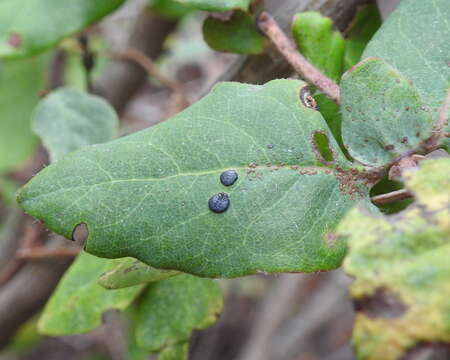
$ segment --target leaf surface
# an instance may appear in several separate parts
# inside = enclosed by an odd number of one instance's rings
[[[218,282],[214,280],[204,279],[184,274],[165,280],[156,282],[148,287],[140,300],[138,309],[136,334],[138,345],[152,352],[166,351],[167,359],[184,359],[180,355],[169,357],[169,352],[177,354],[184,353],[185,344],[189,339],[193,330],[201,330],[215,323],[217,319],[217,315],[221,312],[223,305],[222,291]]]
[[[380,57],[393,66],[412,82],[419,92],[425,104],[432,110],[433,120],[437,120],[439,109],[447,95],[450,84],[450,43],[448,35],[450,31],[450,8],[448,0],[432,0],[428,1],[416,0],[407,0],[401,2],[397,10],[392,13],[368,45],[363,55],[364,58],[375,56]],[[450,133],[450,124],[445,130]]]
[[[335,268],[339,265],[345,252],[345,244],[328,244],[327,235],[347,210],[367,194],[368,188],[364,179],[358,180],[359,171],[354,168],[354,176],[345,176],[343,170],[352,167],[339,149],[320,113],[302,104],[298,95],[306,83],[294,80],[275,80],[263,86],[226,83],[219,85],[208,96],[168,121],[149,129],[106,144],[92,146],[71,154],[45,169],[19,192],[19,202],[26,211],[45,222],[55,231],[69,238],[76,224],[85,223],[89,229],[86,251],[98,256],[110,258],[132,256],[156,268],[173,269],[209,277],[231,277],[263,271],[315,271]],[[227,193],[230,201],[229,209],[219,215],[208,208],[209,199],[219,193]],[[313,140],[318,132],[327,138],[335,162],[325,163]],[[238,174],[238,181],[228,188],[218,180],[222,172],[233,168]]]
[[[106,142],[118,136],[118,121],[117,116],[113,108],[104,100],[100,97],[88,94],[76,89],[66,88],[62,88],[53,92],[40,102],[34,112],[32,120],[32,126],[33,130],[42,140],[44,146],[48,149],[51,161],[55,162],[63,157],[65,154],[88,145]]]
[[[126,258],[120,260],[118,265],[113,269],[103,274],[98,281],[100,285],[108,289],[114,289],[127,287],[145,283],[153,282],[163,280],[181,273],[171,270],[156,269],[133,258]]]
[[[350,69],[343,77],[341,83],[341,91],[343,118],[343,139],[351,156],[364,164],[371,166],[384,166],[391,161],[412,149],[418,148],[423,141],[431,136],[433,122],[430,109],[424,103],[417,89],[400,73],[381,59],[375,58],[369,58]]]
[[[39,331],[44,334],[51,335],[65,335],[83,333],[94,329],[100,325],[103,312],[109,309],[126,309],[142,290],[144,286],[137,286],[115,290],[106,290],[97,283],[97,278],[104,272],[112,269],[118,262],[107,259],[101,259],[83,252],[77,258],[63,277],[52,296],[46,305],[43,313],[38,322]]]
[[[36,58],[12,62],[13,61],[0,61],[0,173],[12,170],[23,165],[25,161],[29,159],[37,144],[36,138],[33,134],[30,127],[31,115],[33,109],[39,100],[39,92],[45,88],[45,69],[48,57],[44,55]]]
[[[119,7],[125,0],[118,0],[99,1],[85,0],[58,1],[50,0],[3,0],[0,4],[0,58],[16,58],[30,56],[56,45],[62,39],[75,33],[96,22]]]
[[[390,216],[371,213],[361,208],[356,208],[348,213],[338,228],[338,237],[348,238],[349,246],[349,253],[344,262],[345,269],[355,280],[351,288],[351,294],[356,303],[357,312],[354,329],[353,342],[359,359],[381,359],[391,360],[403,358],[406,352],[417,344],[432,343],[450,343],[450,307],[448,301],[450,294],[450,264],[448,260],[450,256],[450,158],[421,161],[419,170],[406,172],[406,185],[415,194],[416,202],[401,213]]]

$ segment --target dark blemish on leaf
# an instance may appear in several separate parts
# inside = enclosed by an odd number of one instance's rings
[[[222,192],[213,196],[209,199],[208,204],[210,210],[216,213],[220,213],[225,212],[228,208],[230,204],[230,202],[229,198],[227,194]]]
[[[401,139],[401,143],[406,144],[408,143],[408,137],[404,136],[406,137],[404,137]]]
[[[224,171],[220,176],[220,179],[221,183],[225,186],[230,186],[234,184],[237,180],[238,179],[238,175],[236,171],[234,170],[226,170],[228,171]]]
[[[17,48],[21,46],[22,44],[22,38],[20,34],[16,33],[11,33],[7,41],[8,45],[9,45],[14,48]]]
[[[268,144],[267,147],[269,149],[273,149],[274,147],[274,145],[272,144]]]
[[[396,318],[401,316],[407,311],[407,307],[395,294],[384,288],[377,288],[375,293],[370,296],[364,297],[360,299],[355,300],[354,304],[356,311],[364,313],[367,317],[374,318]]]
[[[421,133],[420,132],[416,132],[415,136],[416,134],[416,137],[420,137]]]
[[[83,223],[79,223],[81,224],[76,225],[73,230],[72,233],[71,240],[81,245],[85,243],[89,235],[87,224]]]
[[[384,146],[384,149],[387,151],[391,151],[395,149],[395,146],[391,144]]]
[[[407,111],[411,110],[409,109],[411,108],[407,106],[405,109]]]
[[[450,359],[450,344],[441,342],[419,342],[412,347],[402,356],[400,360],[415,360],[419,359],[440,360],[446,360]]]
[[[367,143],[369,142],[369,139],[364,139],[364,142]]]
[[[312,147],[318,161],[325,164],[328,164],[334,160],[335,155],[332,150],[330,146],[329,140],[327,136],[324,132],[320,131],[314,131],[312,135]]]
[[[256,168],[257,166],[257,164],[253,162],[249,164],[248,167],[251,168]]]
[[[352,108],[350,106],[346,106],[345,108],[347,112],[352,112]]]
[[[317,102],[315,100],[311,95],[308,86],[305,86],[301,88],[300,93],[300,99],[303,105],[308,108],[315,110],[318,110],[317,106]]]

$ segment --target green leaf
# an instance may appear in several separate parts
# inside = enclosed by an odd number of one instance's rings
[[[351,23],[347,32],[347,38],[345,42],[344,63],[344,69],[347,70],[360,61],[363,53],[368,43],[381,25],[382,21],[380,14],[376,5],[368,5],[360,8]]]
[[[0,62],[0,174],[22,166],[26,160],[28,160],[36,147],[37,141],[30,128],[31,113],[34,107],[39,100],[39,91],[44,89],[45,85],[45,71],[48,57],[44,55],[39,57],[14,62],[8,61],[4,61]]]
[[[348,148],[350,155],[357,160],[369,166],[384,166],[394,159],[412,149],[419,147],[422,141],[430,137],[433,123],[429,108],[425,106],[417,89],[401,74],[394,68],[377,58],[368,58],[344,74],[341,83],[341,91],[343,118],[343,139]]]
[[[150,285],[140,299],[138,310],[136,335],[138,344],[151,352],[157,352],[175,346],[173,350],[166,350],[165,359],[180,359],[180,357],[169,357],[170,353],[178,354],[183,351],[191,335],[192,331],[204,329],[216,322],[218,314],[223,310],[223,299],[220,285],[216,280],[204,279],[184,274],[172,278],[154,283]]]
[[[180,343],[169,347],[166,347],[159,355],[158,360],[187,360],[188,358],[189,343]]]
[[[367,194],[367,178],[354,168],[351,176],[343,172],[351,167],[338,147],[320,113],[302,104],[298,95],[306,83],[295,80],[275,80],[263,86],[228,83],[220,84],[207,96],[170,120],[151,128],[107,144],[97,145],[71,154],[45,169],[21,190],[17,200],[27,212],[44,221],[53,230],[69,238],[78,223],[86,223],[90,231],[86,247],[88,252],[103,257],[134,257],[156,268],[173,269],[208,277],[232,277],[264,271],[270,272],[327,270],[339,266],[345,251],[345,243],[329,243],[327,236],[347,210]],[[313,140],[317,132],[327,137],[335,161],[326,166]],[[228,193],[231,204],[226,212],[217,215],[208,208],[208,201],[214,195],[222,192]],[[239,180],[231,187],[223,186],[219,180],[220,174],[229,168],[238,171]]]
[[[381,359],[392,360],[402,358],[407,351],[418,344],[439,342],[450,343],[450,308],[448,300],[450,295],[450,265],[449,260],[450,254],[450,158],[421,161],[419,170],[406,172],[406,186],[415,194],[416,202],[401,213],[390,216],[370,213],[360,208],[353,209],[338,227],[338,237],[348,238],[350,250],[344,264],[346,270],[355,280],[351,288],[351,295],[355,299],[358,311],[355,320],[353,340],[358,359]]]
[[[67,335],[87,332],[99,326],[103,312],[109,309],[123,309],[127,308],[144,287],[138,286],[115,290],[107,290],[97,284],[97,277],[116,266],[118,262],[105,259],[101,259],[83,252],[78,257],[65,274],[48,302],[38,323],[39,332],[49,335]]]
[[[213,50],[243,54],[259,54],[264,51],[266,43],[266,38],[262,35],[258,29],[253,16],[247,13],[240,11],[235,11],[229,19],[221,19],[215,16],[210,16],[203,22],[203,35],[206,42]]]
[[[150,0],[150,7],[151,11],[160,15],[164,16],[168,18],[172,18],[177,19],[182,17],[193,11],[195,9],[189,5],[183,4],[175,0]]]
[[[94,23],[115,10],[125,1],[123,0],[93,1],[89,0],[54,1],[49,0],[3,0],[0,4],[0,58],[16,58],[29,56],[45,50],[58,44],[60,40],[77,32]]]
[[[450,31],[450,8],[448,0],[434,0],[430,1],[414,0],[404,0],[396,11],[392,13],[368,45],[363,55],[365,58],[373,56],[380,57],[393,66],[411,81],[419,92],[426,106],[430,108],[434,121],[439,116],[437,111],[446,97],[450,85],[450,43],[448,35]],[[445,130],[450,132],[450,124]]]
[[[118,121],[117,116],[114,110],[106,101],[99,97],[85,93],[79,90],[68,88],[62,88],[53,92],[41,101],[34,112],[32,120],[32,127],[34,132],[41,137],[43,143],[50,155],[51,162],[55,162],[62,158],[65,154],[88,145],[106,142],[118,136]]]
[[[249,7],[253,0],[175,0],[182,4],[184,4],[200,10],[220,12],[235,10],[239,10],[248,11]]]
[[[115,289],[127,287],[145,283],[153,282],[163,280],[176,275],[180,274],[179,272],[170,270],[156,269],[133,258],[126,258],[119,261],[118,265],[113,269],[105,273],[99,278],[98,283],[102,286],[108,289]]]
[[[292,25],[292,32],[298,48],[303,55],[320,70],[329,77],[337,81],[339,80],[343,71],[343,59],[345,46],[345,42],[339,31],[333,31],[333,23],[331,19],[316,12],[304,12],[296,15]]]

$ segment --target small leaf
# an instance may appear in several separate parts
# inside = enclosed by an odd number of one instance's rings
[[[162,16],[169,18],[177,19],[182,17],[193,11],[194,9],[192,6],[185,4],[179,2],[175,0],[150,0],[150,10],[155,13]]]
[[[55,162],[60,159],[67,153],[91,144],[104,143],[118,136],[118,121],[117,116],[113,108],[104,100],[98,96],[90,95],[78,90],[69,88],[62,88],[53,92],[42,100],[35,110],[32,120],[32,127],[34,132],[41,137],[43,143],[49,152],[51,161]]]
[[[206,42],[213,50],[243,54],[259,54],[263,52],[266,44],[265,38],[258,29],[253,16],[247,13],[240,11],[234,11],[229,19],[221,19],[216,16],[210,16],[203,22],[203,35]]]
[[[344,75],[341,82],[341,91],[343,118],[343,138],[351,156],[364,164],[371,166],[384,166],[397,157],[414,148],[418,148],[423,141],[431,136],[432,127],[433,123],[429,108],[423,102],[416,88],[403,75],[380,59],[374,58],[369,58],[355,66]]]
[[[217,315],[221,312],[223,305],[222,291],[218,282],[213,280],[200,278],[184,274],[151,284],[142,296],[139,302],[136,333],[138,344],[151,352],[157,352],[182,343],[187,343],[193,330],[205,329],[217,321]],[[166,350],[167,357],[173,350]],[[184,346],[175,350],[183,350]]]
[[[190,6],[199,10],[222,12],[234,10],[238,10],[247,11],[249,7],[253,0],[175,0],[181,3]]]
[[[368,45],[363,55],[364,58],[375,56],[380,57],[393,66],[411,81],[417,89],[425,104],[430,110],[435,122],[438,117],[438,111],[447,95],[450,81],[450,43],[448,35],[450,31],[450,8],[448,0],[435,0],[431,1],[415,0],[401,1],[397,10],[392,13]],[[450,123],[446,128],[446,132],[450,132]],[[446,146],[450,146],[449,141]]]
[[[421,161],[419,170],[406,172],[406,186],[415,194],[416,202],[401,213],[390,216],[371,213],[357,207],[349,213],[338,227],[338,237],[348,238],[349,246],[349,253],[344,263],[345,269],[355,280],[351,288],[351,294],[355,301],[357,312],[354,328],[353,341],[358,359],[377,359],[394,360],[406,358],[405,353],[416,345],[427,343],[450,343],[450,309],[448,301],[450,294],[450,285],[448,280],[450,275],[450,180],[450,158]]]
[[[188,355],[189,345],[188,343],[179,343],[165,348],[159,355],[158,360],[186,360],[188,359]]]
[[[0,58],[16,58],[30,56],[56,45],[60,40],[77,32],[94,23],[115,10],[125,1],[123,0],[93,1],[89,0],[54,1],[50,0],[2,0],[0,4]]]
[[[344,69],[347,70],[359,62],[368,43],[379,28],[382,22],[380,14],[376,5],[368,5],[360,8],[351,23],[347,32],[347,37],[345,42],[344,63]]]
[[[9,171],[23,165],[25,161],[29,159],[38,143],[30,128],[31,112],[39,100],[39,92],[45,88],[45,70],[49,58],[45,55],[35,58],[12,62],[10,61],[0,61],[0,68],[0,174]]]
[[[339,149],[320,113],[302,104],[299,95],[306,83],[294,80],[275,80],[263,86],[228,83],[217,85],[212,93],[173,118],[154,127],[109,143],[86,148],[71,154],[45,169],[20,191],[18,199],[24,209],[34,216],[45,221],[50,228],[70,238],[75,225],[86,223],[90,231],[86,249],[94,255],[112,258],[130,256],[156,268],[172,269],[208,277],[232,277],[264,271],[270,272],[327,270],[339,266],[345,251],[345,243],[329,244],[327,234],[339,221],[346,211],[362,198],[367,197],[370,179],[358,169],[353,169],[352,176],[344,173],[351,165]],[[313,138],[318,131],[327,137],[329,150],[333,155],[333,162],[325,166]],[[219,214],[209,210],[208,200],[218,193],[226,193],[230,203],[228,210]],[[220,176],[226,169],[238,172],[238,180],[230,187],[221,184]]]
[[[67,335],[87,332],[101,325],[101,317],[104,311],[112,308],[117,309],[123,309],[127,308],[144,287],[136,286],[124,289],[114,290],[107,290],[97,284],[97,278],[104,272],[110,270],[116,266],[118,262],[107,259],[101,259],[83,252],[78,257],[65,274],[47,304],[38,324],[39,331],[44,334],[51,335]]]
[[[126,258],[120,260],[115,268],[105,273],[99,278],[98,283],[102,286],[108,289],[115,289],[133,286],[135,285],[163,280],[181,273],[171,270],[156,269],[133,258]]]

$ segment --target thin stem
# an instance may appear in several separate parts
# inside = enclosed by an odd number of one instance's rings
[[[276,22],[267,12],[264,12],[260,15],[258,23],[260,28],[272,42],[298,74],[304,79],[319,89],[338,105],[340,104],[340,92],[338,84],[323,74],[309,62],[306,59],[298,50],[293,42],[289,39]]]
[[[67,257],[69,258],[74,257],[78,255],[81,249],[75,248],[66,248],[64,247],[56,248],[36,247],[34,248],[25,248],[17,250],[16,257],[19,259],[24,259],[33,260],[55,258]]]
[[[411,192],[405,189],[401,189],[403,190],[399,190],[388,193],[375,196],[371,199],[374,204],[379,205],[391,203],[397,201],[403,200],[409,198],[413,196]]]
[[[428,152],[435,150],[439,145],[440,140],[443,136],[448,137],[448,134],[444,133],[444,129],[448,124],[448,120],[449,122],[448,116],[450,105],[450,89],[449,89],[446,97],[439,111],[439,117],[437,121],[433,127],[433,134],[427,141],[425,147]]]

